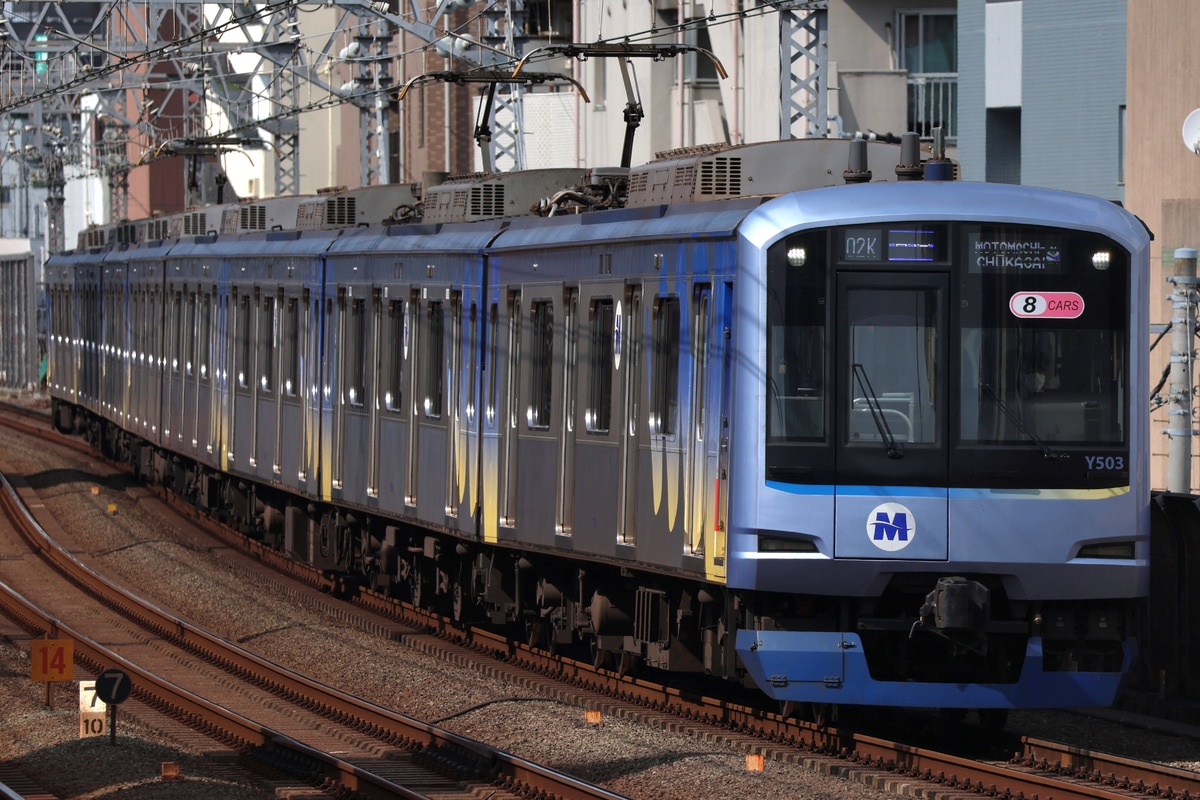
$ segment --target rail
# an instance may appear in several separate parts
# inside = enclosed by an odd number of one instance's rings
[[[0,463],[0,507],[25,534],[34,550],[88,593],[167,641],[260,686],[271,686],[273,693],[300,703],[300,698],[314,698],[314,710],[325,711],[361,731],[390,731],[396,740],[432,754],[442,753],[444,761],[482,769],[494,785],[562,800],[621,800],[621,796],[476,741],[367,702],[284,669],[169,614],[105,579],[56,543],[29,508],[21,495],[29,490],[13,487]],[[221,739],[233,747],[251,746],[261,751],[260,756],[273,761],[273,754],[290,754],[287,758],[305,763],[307,771],[321,773],[325,780],[358,792],[361,796],[417,799],[425,797],[339,758],[315,750],[287,736],[197,697],[114,653],[62,621],[57,620],[0,581],[0,611],[30,632],[52,631],[75,642],[76,661],[97,674],[115,666],[128,674],[137,688],[134,693],[150,705],[177,709],[175,716],[195,721],[220,719]]]

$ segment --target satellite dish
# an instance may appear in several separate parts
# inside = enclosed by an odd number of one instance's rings
[[[1182,135],[1185,146],[1195,154],[1200,155],[1200,107],[1189,113],[1184,122],[1182,128]]]

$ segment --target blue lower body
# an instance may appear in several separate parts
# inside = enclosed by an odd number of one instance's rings
[[[1124,662],[1120,672],[1048,672],[1043,669],[1042,638],[1030,637],[1020,678],[1012,684],[956,683],[935,683],[875,680],[870,674],[860,637],[855,633],[738,630],[736,651],[758,688],[776,700],[834,704],[942,708],[1054,708],[1112,706],[1123,677],[1131,665],[1135,649],[1132,640],[1124,643]]]

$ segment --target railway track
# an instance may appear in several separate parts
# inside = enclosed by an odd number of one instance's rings
[[[773,762],[799,763],[827,774],[855,775],[857,779],[886,790],[913,795],[929,791],[1031,798],[1200,797],[1197,773],[1116,757],[1036,739],[1026,739],[1009,763],[980,761],[830,727],[810,724],[716,698],[698,696],[507,641],[485,631],[461,627],[447,619],[378,595],[358,594],[353,607],[328,599],[338,617],[362,629],[383,631],[392,624],[411,632],[421,631],[434,636],[411,637],[426,652],[460,663],[475,661],[485,652],[494,662],[487,670],[503,673],[506,680],[580,706],[658,727],[684,731],[708,741],[722,741]],[[278,555],[201,517],[188,507],[194,517],[226,542],[243,547],[263,562],[271,563]],[[327,593],[348,588],[285,559],[289,574]]]
[[[112,667],[125,671],[134,686],[133,698],[241,753],[245,761],[335,793],[355,792],[358,797],[401,798],[441,797],[479,791],[499,799],[533,795],[561,798],[618,798],[615,794],[469,739],[373,705],[283,669],[140,600],[82,563],[54,540],[67,537],[52,519],[38,519],[30,507],[41,505],[28,488],[0,476],[0,506],[46,565],[36,568],[24,559],[18,585],[0,585],[0,611],[31,635],[74,640],[76,665],[95,676]],[[25,595],[56,598],[52,609],[34,604]],[[88,620],[76,626],[61,621],[69,619]]]

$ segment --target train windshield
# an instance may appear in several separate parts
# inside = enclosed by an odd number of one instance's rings
[[[1033,226],[941,222],[927,224],[841,228],[804,232],[775,245],[768,256],[766,352],[767,479],[799,483],[987,486],[1092,487],[1127,485],[1128,421],[1129,255],[1114,242],[1096,234]],[[1095,470],[1099,462],[1114,469]]]

